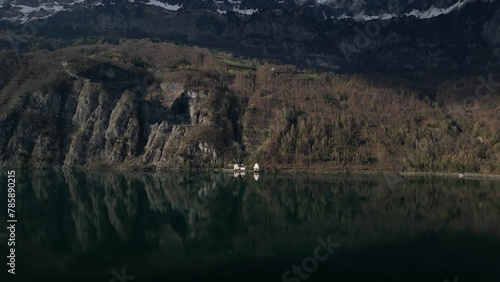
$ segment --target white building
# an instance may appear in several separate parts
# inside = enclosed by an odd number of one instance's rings
[[[261,169],[260,168],[257,162],[254,166],[254,169],[253,170],[257,172]]]

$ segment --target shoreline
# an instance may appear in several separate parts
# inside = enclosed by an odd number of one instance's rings
[[[438,177],[445,177],[462,179],[471,180],[477,179],[478,180],[484,179],[485,180],[500,180],[500,175],[498,174],[465,173],[436,172],[415,172],[393,171],[373,171],[365,170],[346,171],[316,170],[294,169],[279,169],[275,170],[264,170],[258,171],[255,173],[264,174],[291,174],[296,173],[319,174],[342,175],[395,175],[403,177],[433,176]],[[214,169],[214,171],[227,172],[234,172],[234,169]],[[246,170],[245,173],[253,173],[253,170]]]
[[[262,175],[271,174],[294,174],[298,173],[309,174],[334,175],[368,175],[391,176],[409,177],[428,176],[454,178],[468,180],[495,180],[500,181],[500,174],[464,173],[436,172],[416,172],[394,171],[358,170],[325,170],[303,169],[262,169],[259,171],[255,171],[251,169],[246,171],[243,173],[250,174],[257,173]],[[69,170],[67,171],[75,170],[79,171],[118,172],[145,173],[158,173],[171,171],[198,172],[215,172],[234,173],[234,169],[220,168],[200,168],[196,169],[176,168],[150,169],[134,169],[112,168],[101,169],[95,168],[71,168],[55,167],[57,168],[23,169],[13,169],[16,170]],[[7,171],[7,168],[0,168],[1,171]]]
[[[297,170],[289,170],[288,173],[307,173],[330,174],[338,174],[355,175],[395,175],[403,177],[433,176],[438,177],[443,177],[463,179],[469,180],[474,179],[500,180],[500,175],[494,174],[467,173],[462,173],[434,172],[414,172],[392,171],[330,171],[319,171]],[[459,176],[462,175],[462,177]]]

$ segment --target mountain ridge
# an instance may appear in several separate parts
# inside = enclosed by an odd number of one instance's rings
[[[10,1],[2,0],[0,4],[0,19],[20,24],[33,20],[47,18],[61,12],[70,11],[74,9],[91,9],[101,6],[127,5],[126,4],[151,6],[172,12],[188,9],[203,9],[225,15],[232,12],[241,16],[250,16],[257,13],[279,9],[288,10],[307,15],[319,21],[334,19],[335,20],[352,19],[358,21],[367,21],[375,19],[388,19],[405,16],[426,19],[435,17],[455,11],[477,0],[457,0],[457,2],[445,1],[422,1],[417,5],[414,0],[389,2],[384,5],[368,4],[364,1],[356,1],[354,4],[336,1],[286,1],[282,0],[270,1],[234,1],[230,0],[218,1],[195,0],[185,1],[143,0],[44,0],[33,3],[33,1],[15,0]],[[362,2],[356,6],[356,2]]]
[[[484,75],[500,71],[500,3],[473,1],[463,9],[431,19],[418,19],[410,17],[372,20],[368,22],[359,22],[352,20],[340,20],[318,21],[306,15],[287,10],[275,10],[265,11],[249,16],[239,16],[233,13],[222,15],[204,9],[169,12],[150,6],[119,5],[99,6],[94,9],[76,9],[70,12],[59,13],[45,20],[39,20],[21,26],[9,25],[2,45],[11,45],[16,49],[30,48],[32,39],[22,40],[11,40],[17,38],[24,39],[24,32],[34,29],[38,38],[54,38],[60,40],[84,38],[91,36],[100,36],[112,38],[155,38],[159,40],[231,52],[239,56],[254,58],[276,59],[283,63],[344,73],[379,73],[400,76],[417,81],[443,80],[468,75]]]
[[[159,40],[211,48],[234,53],[241,56],[272,59],[276,59],[283,63],[347,73],[365,72],[374,73],[379,72],[422,80],[435,78],[479,74],[483,75],[500,70],[500,3],[496,1],[472,0],[420,1],[415,0],[359,2],[356,7],[346,1],[331,1],[327,4],[314,1],[213,1],[195,0],[185,1],[133,0],[40,0],[35,3],[23,0],[14,0],[1,3],[0,17],[14,19],[19,18],[27,20],[35,16],[44,17],[20,25],[14,21],[5,21],[3,41],[0,33],[0,46],[12,45],[15,50],[27,49],[36,37],[64,39],[82,38],[92,36],[136,38],[155,38]],[[28,5],[52,5],[53,14],[41,8],[36,13],[17,15],[13,6]],[[251,9],[260,11],[249,15],[232,10]],[[338,18],[330,19],[326,8],[334,10]],[[162,5],[166,5],[176,11],[166,11]],[[63,5],[72,8],[66,11],[61,10]]]

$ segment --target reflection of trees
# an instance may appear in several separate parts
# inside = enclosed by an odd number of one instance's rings
[[[177,264],[183,264],[192,256],[204,253],[207,262],[223,260],[228,253],[241,256],[282,256],[298,252],[308,252],[317,237],[332,234],[343,246],[395,241],[404,237],[414,237],[427,232],[450,231],[500,235],[500,190],[497,182],[438,178],[413,178],[404,182],[397,188],[389,188],[382,176],[357,176],[297,175],[262,176],[257,183],[253,178],[234,179],[222,174],[175,172],[161,173],[55,171],[18,172],[18,213],[23,220],[17,236],[31,244],[46,246],[48,250],[58,249],[69,255],[97,252],[110,246],[127,246],[133,243],[145,253],[155,251],[170,250],[159,255],[175,256]]]
[[[317,236],[324,234],[332,234],[344,244],[353,243],[391,241],[406,236],[413,237],[426,232],[450,231],[461,232],[470,231],[484,233],[500,234],[500,229],[493,223],[498,221],[500,214],[500,196],[499,183],[490,181],[469,181],[441,178],[415,178],[404,183],[398,188],[389,188],[383,177],[330,177],[329,176],[291,176],[286,179],[263,178],[261,183],[249,187],[246,191],[243,206],[245,220],[247,227],[255,231],[250,233],[259,238],[269,236],[280,240],[255,240],[265,245],[261,249],[268,250],[280,242],[287,246],[289,240],[296,244],[301,244],[300,239],[310,243]]]

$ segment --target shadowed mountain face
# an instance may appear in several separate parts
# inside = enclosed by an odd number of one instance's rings
[[[20,277],[43,279],[51,277],[59,281],[108,281],[113,277],[111,270],[125,268],[127,273],[137,277],[136,281],[195,281],[203,277],[207,281],[256,281],[281,281],[282,274],[293,265],[312,255],[319,238],[341,244],[328,260],[321,263],[317,271],[310,274],[310,281],[364,281],[399,281],[402,276],[408,281],[440,281],[457,275],[461,281],[496,281],[500,230],[498,226],[500,193],[497,182],[438,178],[401,178],[390,186],[384,176],[261,175],[257,182],[253,177],[233,178],[223,174],[175,173],[129,173],[62,171],[18,171],[17,213],[19,217],[17,258]],[[5,203],[0,203],[1,219],[6,211]],[[6,173],[1,172],[0,180],[4,180]]]
[[[167,4],[159,1],[127,1],[99,2],[85,1],[81,3],[39,3],[52,8],[37,8],[36,12],[19,4],[4,5],[0,10],[6,20],[37,18],[35,14],[45,17],[49,10],[62,10],[57,13],[51,13],[49,18],[28,24],[28,28],[14,25],[4,38],[3,46],[21,49],[28,47],[30,38],[26,38],[26,32],[34,25],[37,36],[65,39],[93,35],[136,37],[150,37],[230,51],[243,56],[273,58],[287,63],[346,72],[373,72],[393,74],[409,78],[436,79],[455,77],[465,74],[486,73],[499,70],[500,40],[498,29],[500,25],[500,4],[496,1],[462,1],[326,1],[327,3],[284,1],[232,1],[228,2],[194,1],[171,2]],[[20,15],[19,10],[32,12]]]
[[[319,21],[330,19],[352,17],[362,19],[361,15],[370,16],[378,16],[386,14],[391,14],[395,16],[411,15],[420,18],[427,18],[449,13],[460,8],[476,0],[427,0],[423,1],[407,0],[384,0],[372,1],[358,0],[354,1],[340,0],[270,0],[266,1],[252,0],[223,1],[205,0],[121,0],[116,1],[106,0],[16,0],[2,1],[0,3],[0,12],[4,20],[15,22],[24,22],[39,18],[51,16],[59,12],[80,9],[94,9],[100,6],[104,7],[109,6],[113,8],[122,5],[138,8],[146,6],[156,7],[163,10],[174,12],[185,10],[201,9],[213,12],[221,15],[234,14],[242,16],[248,16],[272,10],[286,10],[313,17]]]

